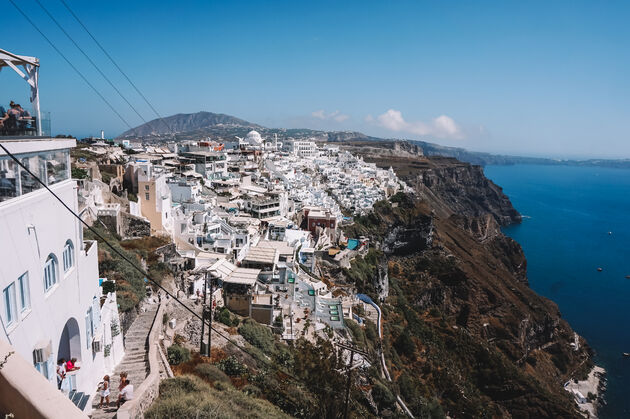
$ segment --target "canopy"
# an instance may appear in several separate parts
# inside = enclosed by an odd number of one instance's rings
[[[41,135],[41,117],[39,105],[38,82],[39,58],[17,55],[2,49],[0,49],[0,71],[5,67],[10,67],[21,77],[28,83],[31,89],[31,94],[30,101],[33,107],[33,110],[36,116],[37,130],[38,135]],[[18,66],[22,66],[25,72],[23,72]]]

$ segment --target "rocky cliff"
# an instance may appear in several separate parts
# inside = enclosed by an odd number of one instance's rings
[[[575,404],[563,387],[565,380],[583,374],[591,365],[589,349],[582,339],[577,350],[571,345],[575,333],[562,318],[555,304],[532,291],[527,284],[526,259],[519,244],[502,234],[499,226],[520,221],[520,216],[500,188],[485,177],[481,168],[445,158],[385,158],[372,150],[363,157],[385,167],[393,166],[417,192],[411,195],[397,194],[390,201],[378,203],[372,215],[358,218],[346,233],[351,236],[362,234],[370,237],[374,246],[373,254],[355,262],[351,269],[339,272],[362,291],[382,299],[384,334],[383,350],[402,398],[413,411],[420,413],[429,399],[437,400],[451,417],[579,417]],[[382,275],[377,267],[385,260],[388,264],[388,295],[383,294]]]

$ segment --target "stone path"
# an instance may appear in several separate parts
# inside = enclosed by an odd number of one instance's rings
[[[96,392],[92,404],[91,419],[105,419],[114,417],[116,413],[116,403],[119,393],[118,388],[120,381],[120,373],[124,371],[128,373],[128,379],[134,387],[134,392],[137,390],[149,373],[148,353],[147,338],[158,309],[158,304],[147,306],[147,311],[138,315],[125,335],[125,354],[121,362],[116,368],[114,374],[110,376],[110,406],[98,409],[98,405],[100,401],[100,395]]]

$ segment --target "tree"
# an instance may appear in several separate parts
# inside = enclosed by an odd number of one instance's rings
[[[396,351],[400,354],[405,356],[410,357],[415,353],[416,346],[414,342],[409,333],[408,329],[405,329],[399,336],[396,340],[394,344]]]
[[[339,390],[346,387],[345,376],[337,371],[346,369],[343,360],[335,350],[331,342],[318,338],[316,344],[311,343],[302,337],[296,342],[294,354],[295,358],[295,373],[306,385],[318,401],[315,414],[316,417],[337,417],[343,412],[344,404],[344,392]]]

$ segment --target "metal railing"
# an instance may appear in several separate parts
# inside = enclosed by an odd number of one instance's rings
[[[36,137],[34,136],[50,137],[51,133],[51,123],[50,112],[40,112],[41,133],[37,132],[38,121],[36,116],[31,113],[34,116],[19,118],[10,117],[2,121],[2,125],[0,125],[0,136],[13,136],[11,137],[27,136]],[[5,115],[0,115],[1,120]]]

